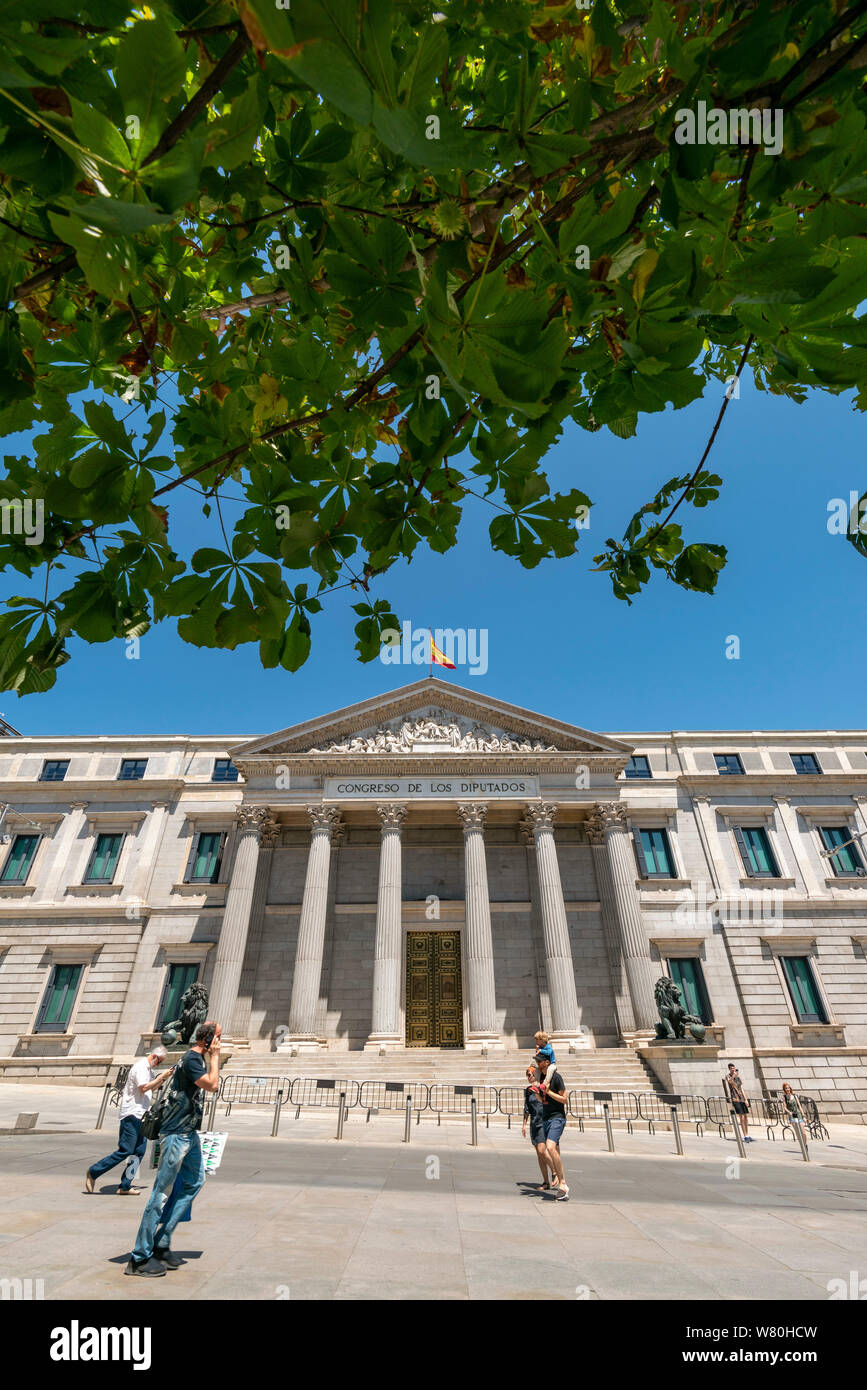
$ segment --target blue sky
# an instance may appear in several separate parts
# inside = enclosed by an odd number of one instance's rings
[[[729,408],[708,465],[725,479],[720,501],[702,511],[680,508],[686,539],[725,543],[730,555],[714,596],[682,592],[658,575],[630,607],[614,598],[607,575],[591,573],[592,559],[608,536],[620,537],[631,514],[669,477],[693,471],[719,408],[720,386],[684,410],[641,418],[636,438],[621,442],[604,429],[590,435],[571,425],[545,464],[554,487],[581,487],[595,503],[577,555],[526,571],[514,560],[491,551],[486,531],[494,512],[483,502],[469,499],[458,547],[442,557],[420,548],[411,564],[397,565],[370,593],[390,598],[398,615],[415,626],[488,630],[488,671],[481,677],[462,670],[438,673],[451,682],[600,731],[683,728],[864,728],[867,663],[861,618],[867,561],[827,528],[829,500],[865,490],[863,420],[847,398],[813,394],[800,406],[758,391],[746,380]],[[24,734],[208,733],[259,735],[408,683],[427,673],[427,666],[359,664],[353,649],[352,590],[332,595],[314,624],[312,657],[297,674],[260,669],[255,644],[227,653],[189,647],[167,621],[141,638],[140,660],[127,660],[123,641],[91,647],[77,640],[53,690],[40,696],[0,695],[0,712]],[[172,502],[172,525],[184,528],[182,554],[202,544],[221,545],[216,517],[201,519],[194,496]],[[6,574],[2,594],[21,592],[20,576]],[[730,636],[740,638],[740,659],[725,658]],[[21,440],[9,441],[6,452],[21,452]]]

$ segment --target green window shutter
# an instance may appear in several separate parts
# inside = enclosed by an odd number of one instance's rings
[[[799,1023],[827,1023],[827,1019],[808,959],[803,957],[783,957],[784,972]]]
[[[765,877],[778,877],[779,873],[770,845],[769,839],[763,827],[735,827],[735,835],[748,876]]]
[[[199,832],[194,844],[190,862],[189,881],[206,882],[216,882],[219,873],[223,836],[222,832]]]
[[[83,969],[82,965],[56,965],[52,971],[52,976],[42,1005],[36,1031],[63,1033],[67,1030],[73,1004]]]
[[[667,833],[664,829],[648,829],[639,831],[639,862],[644,864],[644,877],[673,877],[673,863]]]
[[[16,835],[5,863],[0,881],[12,883],[25,883],[40,839],[40,835]]]
[[[168,1023],[179,1017],[181,999],[186,989],[197,979],[198,967],[194,964],[170,964],[166,984],[164,997],[156,1029],[161,1030]]]
[[[648,865],[643,842],[643,832],[633,826],[632,832],[635,846],[637,863],[639,876],[643,878],[648,877]]]
[[[113,881],[119,855],[124,836],[118,833],[98,835],[96,844],[87,873],[85,881],[108,883]]]
[[[712,1015],[706,990],[700,960],[691,958],[676,958],[668,961],[672,978],[680,988],[686,1009],[706,1024],[712,1022]]]
[[[864,867],[856,845],[844,843],[852,839],[852,834],[848,827],[822,827],[820,832],[826,849],[832,849],[844,845],[828,860],[835,876],[854,876]]]

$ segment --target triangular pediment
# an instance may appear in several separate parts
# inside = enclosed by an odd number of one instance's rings
[[[240,767],[282,757],[329,760],[335,757],[389,757],[461,754],[509,755],[576,754],[589,758],[627,760],[633,749],[620,741],[559,720],[547,717],[471,690],[430,677],[387,694],[380,695],[246,743],[230,751],[233,761]]]

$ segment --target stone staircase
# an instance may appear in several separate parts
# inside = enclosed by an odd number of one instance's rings
[[[421,1048],[380,1054],[357,1051],[326,1052],[307,1054],[234,1052],[225,1068],[226,1075],[245,1075],[329,1078],[363,1081],[370,1080],[502,1086],[523,1086],[525,1069],[533,1056],[529,1048],[484,1057],[458,1049]],[[558,1066],[568,1090],[660,1091],[664,1090],[647,1064],[631,1048],[587,1049],[560,1057]]]

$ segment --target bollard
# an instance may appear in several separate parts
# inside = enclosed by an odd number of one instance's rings
[[[412,1100],[411,1093],[406,1096],[406,1110],[404,1142],[409,1143],[411,1139],[412,1107]]]
[[[742,1134],[738,1120],[738,1118],[735,1113],[732,1109],[731,1115],[735,1138],[737,1143],[740,1157],[746,1158],[746,1152]]]
[[[280,1116],[284,1093],[281,1087],[277,1093],[275,1104],[274,1114],[271,1133],[273,1137],[277,1137],[279,1128]]]
[[[676,1107],[672,1105],[670,1109],[672,1124],[676,1142],[677,1152],[680,1156],[684,1155],[681,1135]]]
[[[18,1115],[13,1128],[13,1132],[20,1133],[35,1130],[39,1112],[23,1112]]]
[[[336,1139],[339,1140],[342,1138],[344,1122],[346,1097],[345,1091],[341,1090],[339,1094],[339,1101]]]
[[[207,1130],[214,1132],[216,1121],[216,1112],[217,1108],[218,1094],[214,1093],[209,1101]]]
[[[801,1150],[803,1159],[805,1162],[809,1161],[809,1155],[805,1137],[803,1131],[803,1127],[801,1123],[795,1121],[792,1126],[797,1136]]]
[[[95,1128],[101,1130],[110,1092],[112,1088],[112,1083],[106,1082],[104,1086],[103,1094],[99,1110],[97,1122]]]
[[[474,1096],[471,1099],[471,1146],[478,1146],[477,1111],[477,1102]]]
[[[615,1152],[614,1139],[608,1103],[603,1101],[603,1107],[607,1136],[609,1152]]]

